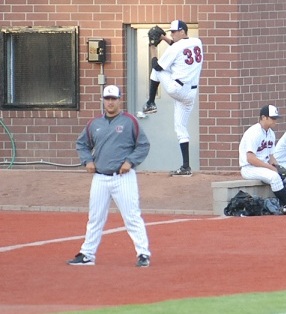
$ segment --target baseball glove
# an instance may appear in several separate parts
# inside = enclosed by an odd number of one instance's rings
[[[161,35],[166,35],[165,31],[157,25],[155,26],[153,26],[148,32],[149,42],[149,46],[154,45],[156,47],[161,41]]]
[[[276,164],[275,166],[277,170],[279,175],[280,175],[280,176],[283,181],[286,177],[286,170],[283,166]]]

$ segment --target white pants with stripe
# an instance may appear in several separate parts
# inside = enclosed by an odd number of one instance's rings
[[[86,234],[84,243],[82,244],[80,252],[87,256],[90,259],[95,260],[95,256],[102,237],[102,233],[107,219],[111,200],[113,199],[119,210],[123,219],[126,229],[134,244],[137,256],[141,254],[150,255],[148,239],[144,222],[141,216],[141,210],[139,207],[139,197],[137,179],[135,170],[131,169],[128,173],[121,175],[108,176],[100,174],[94,174],[91,185],[89,207],[89,218],[86,229]]]
[[[174,129],[177,135],[179,143],[189,142],[188,124],[191,112],[195,103],[197,93],[197,89],[191,89],[192,86],[188,83],[186,83],[182,86],[174,80],[171,76],[171,72],[167,71],[156,71],[153,69],[150,76],[151,80],[160,82],[167,94],[174,99]]]
[[[250,165],[245,166],[241,167],[241,174],[244,179],[260,180],[265,183],[270,185],[272,191],[275,192],[282,190],[284,186],[281,178],[279,174],[276,172],[272,170],[262,167],[257,167]]]

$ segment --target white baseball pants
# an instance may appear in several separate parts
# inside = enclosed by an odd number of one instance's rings
[[[95,260],[95,256],[100,243],[104,226],[106,222],[111,201],[113,199],[119,210],[123,219],[126,229],[134,244],[137,257],[141,254],[150,255],[148,239],[144,222],[141,216],[141,211],[139,207],[139,197],[137,179],[135,170],[131,169],[128,173],[121,175],[108,176],[100,174],[94,174],[91,185],[89,207],[89,218],[86,229],[86,234],[84,243],[82,244],[80,252],[85,255],[91,260]]]
[[[272,191],[275,192],[282,190],[284,187],[283,182],[281,179],[280,175],[276,172],[272,170],[262,167],[257,167],[250,165],[245,166],[241,167],[241,174],[244,179],[251,179],[260,180],[265,183],[270,185]]]
[[[174,80],[171,76],[171,72],[167,71],[156,71],[153,69],[150,76],[150,80],[159,81],[168,95],[174,99],[174,129],[177,135],[179,143],[189,142],[189,134],[187,129],[189,120],[195,101],[197,93],[197,89],[191,89],[192,86],[188,83],[187,83],[182,86]]]

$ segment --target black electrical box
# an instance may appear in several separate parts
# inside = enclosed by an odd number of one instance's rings
[[[88,61],[91,62],[104,63],[106,60],[106,41],[103,39],[88,39]]]

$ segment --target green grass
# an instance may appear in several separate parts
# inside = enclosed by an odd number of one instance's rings
[[[241,294],[220,297],[196,298],[168,301],[151,304],[137,305],[131,305],[116,307],[111,307],[95,310],[68,312],[70,314],[74,313],[79,314],[152,314],[156,313],[169,314],[286,314],[286,291],[279,291],[281,292],[263,293]]]

